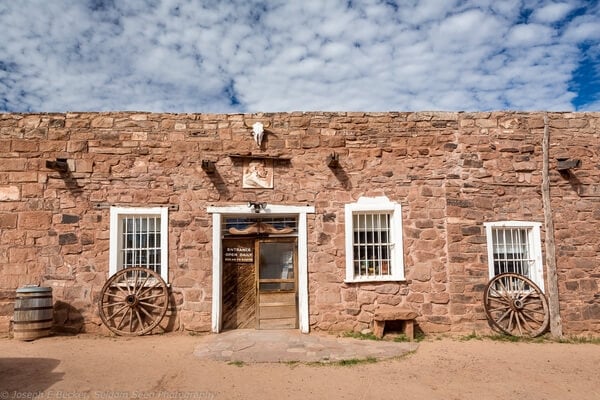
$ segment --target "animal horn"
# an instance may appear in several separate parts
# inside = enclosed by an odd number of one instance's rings
[[[253,125],[258,122],[259,122],[264,126],[262,127],[266,128],[270,127],[271,123],[270,121],[259,121],[259,119],[249,119],[247,120],[243,120],[244,127],[249,128],[247,129],[252,129]]]

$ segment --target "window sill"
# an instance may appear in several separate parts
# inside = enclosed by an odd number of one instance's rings
[[[344,283],[349,284],[363,283],[384,282],[404,282],[408,281],[404,278],[394,277],[368,277],[370,278],[365,278],[348,280],[344,280]]]
[[[142,287],[146,288],[159,286],[158,285],[158,281],[156,280],[148,280]],[[135,285],[135,282],[131,281],[130,280],[130,284],[122,283],[115,285],[121,288],[130,288]],[[167,288],[171,288],[171,283],[169,282],[165,282],[165,284]]]

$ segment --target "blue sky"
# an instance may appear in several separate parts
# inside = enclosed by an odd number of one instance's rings
[[[506,0],[269,0],[195,1],[177,0],[0,0],[0,112],[133,111],[179,112],[374,111],[461,110],[600,111],[600,6],[598,1]]]

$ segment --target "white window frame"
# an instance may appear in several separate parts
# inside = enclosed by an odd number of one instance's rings
[[[160,244],[161,250],[161,278],[168,283],[168,207],[151,207],[147,208],[139,207],[110,207],[110,214],[109,261],[109,276],[113,275],[120,269],[119,264],[119,247],[120,218],[127,216],[139,216],[143,215],[161,218],[160,231],[161,229],[161,240]]]
[[[542,224],[538,222],[520,221],[498,221],[484,223],[486,234],[488,262],[489,278],[492,279],[495,275],[493,241],[493,228],[505,228],[528,229],[531,233],[527,236],[529,240],[528,247],[530,255],[535,264],[529,270],[529,274],[528,278],[534,282],[543,292],[544,290],[543,268],[541,244],[541,236],[540,232]]]
[[[404,270],[402,216],[401,205],[398,203],[390,201],[386,196],[372,198],[366,197],[362,197],[355,203],[345,204],[345,241],[346,263],[346,277],[345,282],[349,283],[358,282],[383,281],[401,281],[405,280]],[[353,214],[363,212],[389,213],[390,217],[390,240],[391,246],[390,250],[391,274],[378,276],[355,276],[354,269],[354,254]]]

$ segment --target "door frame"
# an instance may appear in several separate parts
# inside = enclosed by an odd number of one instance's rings
[[[298,323],[301,333],[309,333],[308,294],[308,249],[307,214],[315,214],[315,206],[298,206],[272,205],[268,204],[260,214],[266,214],[270,216],[296,216],[298,221],[297,249],[298,259]],[[212,214],[212,277],[212,299],[211,328],[213,333],[219,333],[222,328],[222,280],[223,275],[222,252],[222,218],[226,216],[246,217],[250,218],[259,216],[245,204],[230,206],[212,206],[207,208],[207,212]]]

